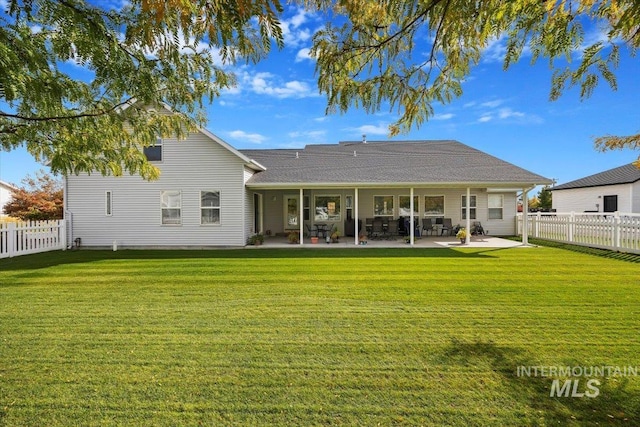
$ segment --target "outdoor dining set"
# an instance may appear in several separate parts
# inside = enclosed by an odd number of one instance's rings
[[[383,239],[387,238],[391,239],[410,235],[411,223],[410,217],[401,217],[397,219],[381,217],[375,217],[373,218],[366,218],[365,223],[365,228],[368,238],[375,239]],[[450,236],[454,229],[450,218],[423,218],[421,222],[419,218],[414,217],[414,237],[419,237],[429,235]]]
[[[364,228],[360,231],[366,233],[367,238],[372,239],[391,239],[409,236],[411,226],[409,217],[401,217],[396,219],[385,217],[365,218]],[[422,218],[414,217],[414,237],[428,236],[455,236],[458,231],[461,227],[460,225],[453,226],[451,218]],[[318,223],[311,225],[306,224],[307,232],[309,236],[324,238],[331,235],[335,230],[335,224]],[[486,233],[480,222],[474,220],[471,230],[471,235],[484,235]],[[360,225],[362,221],[358,221]]]

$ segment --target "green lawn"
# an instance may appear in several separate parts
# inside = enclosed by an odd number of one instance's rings
[[[606,257],[556,247],[503,249],[283,249],[184,251],[55,252],[0,261],[0,425],[14,426],[127,425],[462,425],[640,425],[640,376],[601,376],[598,397],[549,397],[553,377],[517,377],[518,366],[640,366],[640,256]],[[580,377],[580,392],[585,391],[587,378]]]

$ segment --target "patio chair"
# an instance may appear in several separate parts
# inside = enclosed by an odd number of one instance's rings
[[[397,236],[399,231],[399,226],[398,221],[392,220],[391,219],[388,223],[387,228],[387,234],[389,238],[393,238]]]
[[[443,218],[442,224],[441,235],[450,235],[453,230],[452,222],[451,218]]]
[[[307,233],[309,237],[318,237],[318,231],[316,226],[314,225],[310,226],[309,224],[305,224],[306,230],[307,228]]]
[[[398,234],[401,236],[405,236],[409,235],[409,231],[407,227],[406,228],[405,218],[401,215],[397,221],[398,225]]]
[[[372,230],[371,234],[372,238],[378,238],[382,236],[384,232],[383,223],[382,219],[380,218],[374,218],[373,221],[372,226]]]
[[[472,226],[471,229],[471,234],[474,235],[484,235],[485,233],[484,229],[479,221],[475,221]]]
[[[428,231],[430,235],[432,234],[434,230],[434,226],[431,218],[423,218],[422,221],[422,227],[423,235],[426,230],[427,233]]]
[[[368,238],[372,236],[372,231],[374,218],[366,218],[365,221],[365,230],[367,234]]]

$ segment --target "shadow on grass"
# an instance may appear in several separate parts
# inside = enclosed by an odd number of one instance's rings
[[[541,365],[522,350],[488,343],[465,343],[455,340],[443,355],[447,364],[467,366],[489,366],[491,370],[500,376],[502,385],[521,408],[530,408],[529,412],[533,414],[545,425],[640,425],[640,397],[628,391],[629,377],[559,377],[539,376],[522,374],[518,377],[518,367],[531,367]],[[593,391],[587,388],[587,380],[596,379],[601,383],[597,387],[600,393],[595,397],[571,397],[571,391],[568,397],[555,395],[551,397],[551,387],[554,379],[559,379],[559,386],[563,386],[566,380],[579,380],[577,392]],[[573,361],[569,366],[585,368],[586,365]],[[633,376],[633,381],[639,380]]]
[[[640,263],[640,255],[636,254],[620,252],[604,249],[588,247],[588,246],[575,245],[559,242],[549,241],[540,239],[528,238],[529,243],[536,245],[567,250],[605,258],[612,259],[635,263]],[[508,237],[508,239],[515,241],[522,241],[521,237]]]
[[[102,250],[55,251],[0,260],[0,271],[37,269],[60,265],[116,260],[165,260],[198,259],[278,259],[339,258],[414,258],[418,257],[431,258],[494,258],[490,253],[501,249],[466,250],[462,251],[451,248],[369,248],[361,250],[350,248],[323,249],[303,248],[284,249],[276,248],[253,250],[239,248],[235,249],[175,250],[120,250],[115,252]]]

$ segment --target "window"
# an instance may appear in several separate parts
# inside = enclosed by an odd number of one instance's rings
[[[475,195],[471,195],[470,200],[470,219],[476,219],[476,197]],[[462,207],[461,218],[466,221],[466,210],[467,204],[466,199],[466,195],[462,195]]]
[[[147,158],[148,161],[162,161],[162,150],[163,140],[158,137],[153,145],[148,146],[143,149],[144,154]]]
[[[439,196],[425,196],[424,203],[424,217],[444,217],[444,195]]]
[[[220,191],[201,191],[200,195],[201,223],[203,225],[220,225]]]
[[[108,216],[112,216],[112,192],[110,191],[106,191],[105,194],[105,215]]]
[[[503,202],[504,200],[503,195],[499,194],[488,194],[488,219],[503,219]]]
[[[616,195],[605,195],[603,199],[604,206],[603,207],[603,211],[606,212],[616,212],[618,209],[618,196]]]
[[[314,218],[316,222],[321,221],[340,221],[341,217],[341,205],[340,207],[341,198],[339,195],[335,196],[315,196],[315,214]]]
[[[161,202],[162,220],[162,224],[167,225],[181,225],[181,191],[170,190],[168,191],[161,191]]]
[[[353,219],[353,196],[349,195],[348,194],[345,198],[346,218],[349,220]]]
[[[410,208],[411,210],[410,201],[410,196],[399,196],[399,216],[408,217],[410,216]],[[413,207],[414,211],[414,216],[419,215],[419,196],[414,196],[414,203]]]
[[[310,219],[310,196],[303,196],[303,220],[305,221],[309,221]]]
[[[374,216],[393,216],[394,212],[394,196],[374,196]]]

